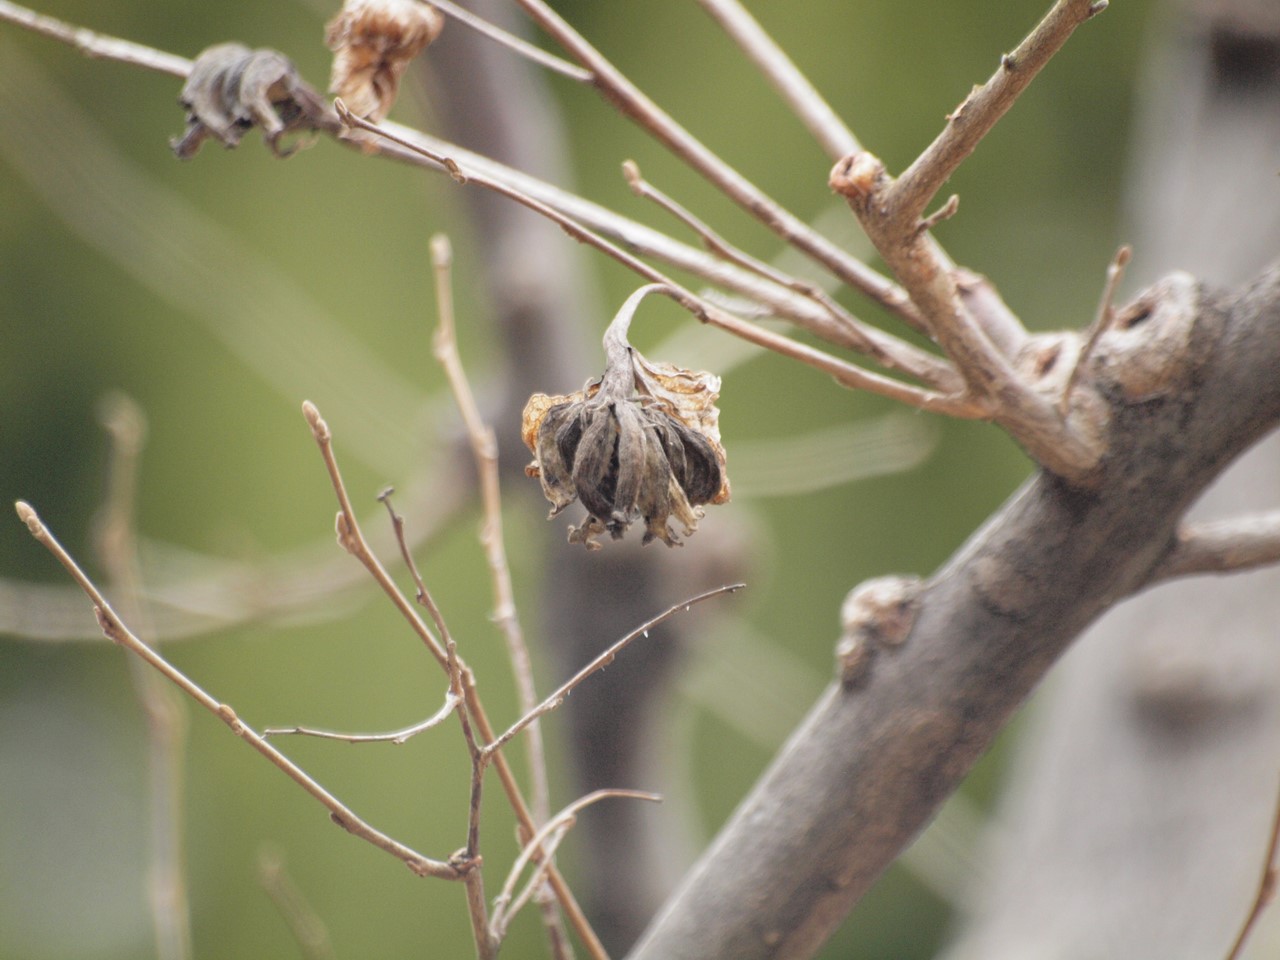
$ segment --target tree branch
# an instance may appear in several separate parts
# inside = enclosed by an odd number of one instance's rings
[[[1107,369],[1100,388],[1109,392],[1113,443],[1097,493],[1081,493],[1049,473],[1034,476],[922,589],[913,628],[903,644],[878,651],[863,679],[853,685],[830,687],[629,956],[631,960],[808,958],[947,798],[1029,692],[1079,632],[1117,599],[1145,583],[1162,558],[1184,509],[1229,462],[1280,420],[1280,264],[1235,297],[1205,292],[1188,299],[1179,292],[1180,280],[1167,280],[1144,296],[1170,310],[1138,324],[1148,342],[1159,342],[1163,326],[1189,327],[1190,349],[1165,360],[1168,388],[1144,400],[1129,399],[1108,377],[1125,377],[1126,346],[1119,337],[1101,337],[1094,359]]]
[[[1202,574],[1239,572],[1280,563],[1280,510],[1267,513],[1224,521],[1187,524],[1178,531],[1173,549],[1152,572],[1149,585],[1165,580]]]

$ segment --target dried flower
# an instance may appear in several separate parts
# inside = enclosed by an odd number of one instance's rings
[[[280,140],[287,131],[310,126],[324,111],[323,99],[301,79],[293,63],[281,53],[270,49],[251,50],[241,44],[226,43],[207,48],[197,57],[181,93],[180,101],[187,111],[187,125],[183,137],[172,140],[171,145],[179,159],[189,159],[197,153],[206,138],[213,137],[229,148],[237,146],[245,133],[256,126],[261,128],[268,147],[278,156],[288,156],[293,148],[281,149]]]
[[[375,121],[385,118],[396,98],[400,80],[409,62],[439,36],[445,19],[434,6],[414,0],[345,0],[342,8],[326,26],[326,44],[335,53],[329,91],[342,98],[354,115]]]
[[[634,293],[605,333],[606,368],[602,376],[577,393],[563,396],[533,395],[524,409],[522,428],[524,440],[536,457],[525,472],[539,478],[553,517],[577,499],[589,510],[583,526],[570,529],[569,542],[580,542],[590,549],[600,548],[596,537],[605,531],[618,540],[634,520],[644,518],[646,544],[657,537],[670,546],[681,544],[668,522],[677,520],[687,537],[695,531],[703,503],[724,504],[731,496],[718,427],[719,378],[709,373],[689,371],[666,363],[650,363],[625,338],[635,308],[645,295],[666,288],[653,284]]]

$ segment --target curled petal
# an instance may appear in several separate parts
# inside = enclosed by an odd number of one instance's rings
[[[578,497],[592,516],[607,524],[612,515],[616,483],[616,456],[618,437],[618,424],[610,405],[588,408],[581,436],[573,462],[573,477]],[[622,535],[620,530],[614,533],[615,537]]]
[[[551,518],[556,515],[576,499],[577,495],[572,478],[572,452],[568,461],[562,457],[557,435],[564,426],[576,423],[578,418],[573,404],[562,403],[546,411],[540,423],[534,448],[537,459],[531,468],[540,478],[544,495],[552,503]]]

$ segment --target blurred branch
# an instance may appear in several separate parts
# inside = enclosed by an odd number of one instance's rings
[[[187,716],[179,695],[162,677],[135,658],[129,658],[130,675],[146,721],[148,750],[150,855],[149,899],[158,960],[186,960],[193,955],[184,843],[184,783]],[[100,560],[127,616],[146,633],[136,540],[137,472],[147,428],[144,413],[133,400],[119,393],[101,400],[100,417],[111,438],[106,500],[98,518],[96,541]]]
[[[260,883],[289,927],[305,960],[336,960],[326,925],[291,879],[286,869],[282,853],[274,848],[264,848],[258,855],[258,877]]]

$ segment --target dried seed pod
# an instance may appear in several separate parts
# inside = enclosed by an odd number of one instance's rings
[[[669,524],[677,522],[686,537],[695,531],[704,504],[726,502],[730,495],[716,407],[720,382],[714,375],[647,361],[625,339],[634,306],[655,288],[646,286],[628,300],[605,334],[606,367],[602,377],[576,394],[557,396],[535,394],[525,406],[521,434],[536,458],[525,472],[540,478],[544,494],[552,505],[552,518],[576,499],[589,511],[583,526],[570,528],[570,540],[597,550],[599,535],[606,532],[616,540],[638,519],[645,521],[644,543],[658,538],[670,546],[681,543]]]
[[[375,121],[383,120],[395,102],[401,78],[409,62],[439,36],[445,19],[437,8],[415,0],[346,0],[342,8],[326,26],[326,44],[335,53],[331,75],[330,92],[340,97],[354,115]]]
[[[293,63],[281,53],[270,49],[251,50],[241,44],[227,43],[209,47],[196,58],[179,100],[187,111],[187,125],[183,136],[170,142],[175,154],[183,160],[193,157],[207,138],[213,137],[230,149],[237,146],[245,133],[256,126],[261,128],[268,147],[278,156],[288,156],[293,148],[281,149],[280,138],[288,131],[306,126],[320,116],[325,106],[321,97],[300,78]]]

